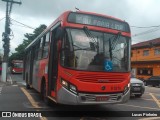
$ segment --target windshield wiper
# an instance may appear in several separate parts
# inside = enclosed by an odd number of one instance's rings
[[[85,26],[83,27],[85,34],[86,32],[87,37],[90,38],[90,39],[93,43],[96,48],[97,48],[97,53],[99,49],[98,41],[95,40],[96,36],[94,36],[88,28],[89,27]]]
[[[112,59],[112,50],[114,50],[116,46],[117,42],[119,39],[121,35],[121,32],[117,32],[119,33],[115,36],[114,37],[113,41],[111,38],[113,37],[109,38],[109,50],[111,61]]]
[[[112,41],[111,46],[112,50],[114,50],[117,44],[117,42],[119,39],[121,35],[121,32],[118,32],[118,33],[114,38]],[[110,38],[109,40],[111,40]]]
[[[87,37],[91,38],[91,39],[95,44],[96,42],[95,37],[97,37],[93,35],[90,31],[87,26],[85,26],[83,27],[85,34],[86,32]]]

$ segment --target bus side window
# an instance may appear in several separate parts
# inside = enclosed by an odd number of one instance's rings
[[[35,47],[34,60],[38,60],[38,56],[40,44],[40,41],[38,41],[35,46]]]
[[[41,59],[42,57],[42,53],[44,41],[43,36],[40,40],[40,46],[38,52],[38,59]],[[44,37],[45,37],[45,36],[44,35]]]
[[[50,37],[50,33],[48,32],[45,37],[44,40],[44,42],[43,46],[44,44],[43,49],[42,58],[47,58],[48,54],[49,42]]]

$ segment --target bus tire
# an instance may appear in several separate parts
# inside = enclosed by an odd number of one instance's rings
[[[30,89],[31,88],[29,84],[26,83],[26,89]]]
[[[50,100],[48,99],[46,89],[46,85],[45,81],[42,81],[42,89],[41,93],[42,99],[45,103],[46,105],[50,105]]]

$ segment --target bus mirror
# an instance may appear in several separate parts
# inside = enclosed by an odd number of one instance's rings
[[[64,34],[64,28],[60,27],[59,27],[56,32],[55,38],[58,40],[60,39],[61,40]]]

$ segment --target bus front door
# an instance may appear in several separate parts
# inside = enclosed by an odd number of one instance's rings
[[[56,83],[58,75],[58,55],[57,44],[57,40],[55,38],[55,30],[53,30],[52,33],[51,40],[50,51],[49,56],[48,71],[48,93],[49,97],[51,95],[51,91],[55,92],[56,90]]]

